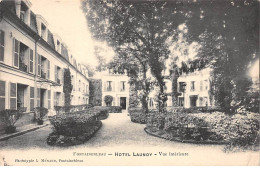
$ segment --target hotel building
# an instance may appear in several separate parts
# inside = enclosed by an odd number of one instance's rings
[[[0,110],[7,109],[15,109],[24,108],[27,113],[33,111],[35,107],[44,107],[49,109],[49,112],[54,112],[54,106],[64,106],[64,100],[63,86],[64,82],[64,69],[70,69],[73,88],[71,96],[71,104],[73,105],[88,104],[89,96],[89,85],[88,72],[86,68],[77,63],[66,45],[58,35],[51,32],[48,28],[48,22],[40,15],[35,14],[31,9],[31,2],[27,0],[3,0],[0,4]]]

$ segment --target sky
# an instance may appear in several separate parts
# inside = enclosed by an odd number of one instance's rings
[[[80,7],[80,0],[30,0],[32,4],[31,10],[36,14],[42,15],[48,23],[49,25],[48,27],[52,33],[55,33],[59,35],[63,41],[68,47],[71,53],[78,63],[87,63],[91,65],[96,65],[97,61],[94,55],[94,43],[96,42],[91,39],[91,35],[88,29],[86,20],[84,15]]]

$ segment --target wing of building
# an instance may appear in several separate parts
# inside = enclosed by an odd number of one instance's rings
[[[71,97],[73,105],[88,104],[89,96],[89,86],[88,71],[86,69],[76,62],[66,45],[58,35],[53,33],[49,30],[47,21],[41,16],[34,13],[30,10],[31,4],[28,0],[3,0],[0,4],[0,110],[7,109],[12,109],[25,108],[26,112],[31,112],[36,107],[44,107],[49,109],[49,112],[53,112],[55,106],[64,106],[64,100],[63,86],[64,82],[64,69],[70,69],[73,88]]]

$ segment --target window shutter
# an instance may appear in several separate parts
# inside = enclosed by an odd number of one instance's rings
[[[30,49],[29,60],[29,72],[32,73],[34,72],[34,60],[33,51],[34,50]]]
[[[19,67],[19,57],[20,45],[19,41],[14,38],[13,44],[14,46],[14,50],[13,48],[14,52],[14,57],[13,64],[15,67]]]
[[[17,107],[17,84],[15,83],[10,83],[10,109],[16,109]]]
[[[36,75],[41,76],[41,55],[38,54],[38,74]]]
[[[53,106],[57,106],[56,103],[56,92],[53,92]]]
[[[60,80],[63,85],[64,83],[64,69],[61,69],[61,77],[60,75],[61,80]]]
[[[33,111],[34,109],[34,87],[30,87],[30,111]]]
[[[55,72],[55,80],[57,83],[57,77],[58,79],[57,74],[57,66],[55,64],[54,68]]]
[[[5,44],[4,43],[5,39],[4,35],[5,35],[4,31],[0,30],[0,61],[4,61],[4,48]]]
[[[50,79],[50,62],[51,61],[47,60],[47,79]]]
[[[0,110],[4,110],[5,108],[5,92],[6,88],[5,87],[5,81],[0,80]]]
[[[48,109],[52,108],[51,107],[51,92],[52,91],[48,90]]]

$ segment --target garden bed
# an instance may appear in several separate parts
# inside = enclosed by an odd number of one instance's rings
[[[93,137],[96,133],[102,126],[102,122],[101,121],[97,121],[92,127],[92,129],[87,132],[83,133],[81,134],[83,135],[73,136],[69,136],[61,135],[56,132],[52,132],[48,137],[47,140],[47,144],[53,146],[60,146],[64,147],[76,145],[82,144],[84,143]]]
[[[146,132],[154,136],[170,140],[178,141],[183,142],[203,144],[226,144],[225,149],[227,151],[240,151],[245,149],[256,150],[259,145],[259,114],[253,113],[242,113],[231,116],[226,115],[220,112],[208,113],[168,113],[163,115],[156,112],[154,112],[149,115],[147,122],[147,125],[145,129]]]
[[[57,115],[50,118],[50,121],[53,126],[53,132],[48,136],[47,140],[47,144],[55,146],[69,146],[81,144],[85,142],[95,135],[95,133],[99,130],[102,125],[102,123],[100,120],[103,116],[107,117],[107,111],[102,111],[95,109],[89,109],[87,110],[86,110],[74,113],[66,113]]]
[[[147,134],[160,138],[172,141],[175,141],[185,143],[202,144],[217,144],[219,145],[228,144],[228,142],[222,141],[216,141],[208,140],[198,141],[194,140],[182,139],[179,137],[172,137],[163,130],[158,130],[154,132],[153,132],[151,128],[145,127],[144,130]]]

